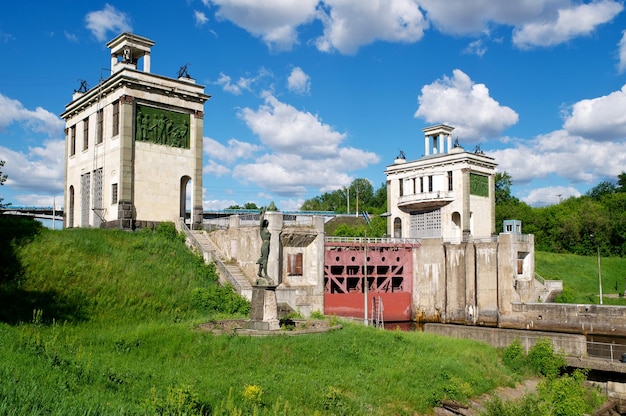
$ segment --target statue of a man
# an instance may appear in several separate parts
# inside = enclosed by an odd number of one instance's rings
[[[262,207],[260,215],[260,231],[259,231],[262,242],[261,249],[261,253],[259,258],[256,263],[260,266],[259,267],[257,275],[260,279],[257,279],[257,284],[262,284],[266,279],[267,283],[265,284],[273,285],[273,279],[270,278],[267,273],[267,268],[268,260],[270,249],[270,244],[271,234],[268,229],[269,222],[264,218],[266,210],[266,207]]]

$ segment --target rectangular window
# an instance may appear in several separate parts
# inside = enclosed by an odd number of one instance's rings
[[[403,183],[404,185],[404,181],[403,179],[399,179],[399,196],[403,196],[404,192],[404,188]]]
[[[70,154],[71,156],[75,155],[76,145],[76,126],[71,126],[70,129]]]
[[[89,137],[89,118],[87,118],[83,120],[83,150],[87,150],[88,149]]]
[[[453,191],[453,178],[452,171],[448,171],[448,189],[449,191]]]
[[[420,177],[420,193],[423,193],[424,191],[424,178],[422,177]]]
[[[119,184],[116,183],[112,184],[111,195],[112,195],[111,200],[111,204],[117,204],[118,202],[118,185]]]
[[[416,178],[413,178],[412,181],[413,188],[412,193],[415,194],[417,193],[416,182]]]
[[[112,135],[115,136],[119,134],[119,101],[117,101],[113,103],[112,124]]]
[[[97,113],[97,126],[96,143],[100,145],[103,141],[103,109],[99,109]]]
[[[428,177],[428,192],[433,192],[433,176],[431,175],[429,176]]]
[[[288,254],[287,263],[287,274],[294,276],[302,276],[302,261],[303,257],[302,253],[296,253],[294,254]]]

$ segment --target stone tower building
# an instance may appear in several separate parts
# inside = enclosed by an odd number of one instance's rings
[[[191,212],[192,227],[202,224],[202,153],[204,104],[210,97],[204,93],[204,87],[199,85],[181,68],[177,79],[150,73],[152,40],[130,33],[123,33],[107,44],[111,54],[110,76],[89,90],[83,86],[73,94],[72,99],[61,116],[66,121],[65,227],[114,227],[128,229],[164,221],[173,221]],[[141,60],[143,65],[142,70],[137,66]]]
[[[404,238],[442,238],[444,242],[456,243],[467,240],[471,236],[475,238],[490,237],[495,234],[495,169],[497,165],[492,158],[485,155],[478,148],[473,152],[467,152],[457,142],[453,144],[451,135],[453,128],[446,125],[437,125],[423,129],[425,140],[425,152],[421,158],[413,161],[408,161],[402,152],[386,170],[388,197],[388,209],[390,216],[388,223],[388,234],[393,237]]]

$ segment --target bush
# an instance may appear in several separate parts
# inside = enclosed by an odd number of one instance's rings
[[[536,374],[540,374],[550,378],[553,378],[559,375],[561,369],[565,367],[567,363],[565,357],[561,354],[555,354],[552,341],[548,339],[539,339],[536,343],[530,350],[528,356],[528,362],[530,367]]]
[[[521,373],[525,366],[526,355],[522,346],[520,338],[516,338],[510,345],[503,350],[502,359],[504,365],[511,370],[517,373]]]
[[[243,297],[238,294],[231,285],[227,285],[221,286],[216,285],[204,288],[197,288],[192,291],[192,303],[195,308],[207,312],[213,313],[240,314],[246,315],[250,313],[250,303]]]
[[[564,287],[562,292],[558,294],[555,298],[555,302],[558,303],[574,303],[575,301],[575,297],[574,293],[572,289],[568,287]]]
[[[155,229],[156,234],[170,241],[174,241],[179,238],[182,238],[184,241],[184,236],[180,236],[176,228],[174,223],[170,222],[163,222],[159,223]]]

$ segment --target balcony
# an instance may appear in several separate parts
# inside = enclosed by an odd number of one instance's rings
[[[454,200],[454,193],[451,191],[437,191],[433,192],[427,192],[400,196],[398,199],[397,206],[404,211],[409,211],[439,208],[448,204]]]

